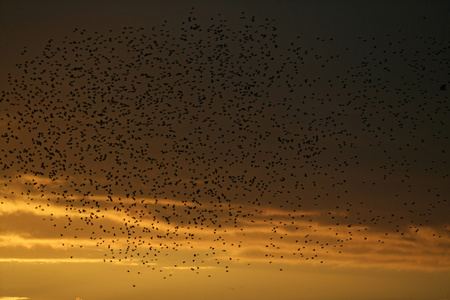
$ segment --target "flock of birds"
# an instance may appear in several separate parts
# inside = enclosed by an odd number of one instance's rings
[[[157,260],[173,256],[188,265],[186,257],[176,257],[177,249],[192,251],[191,268],[198,272],[208,258],[228,270],[227,262],[245,250],[254,230],[264,233],[261,256],[270,261],[283,258],[282,247],[295,245],[294,259],[324,260],[319,256],[330,251],[342,251],[342,245],[353,239],[352,225],[366,240],[369,230],[401,235],[438,222],[448,213],[446,182],[448,178],[448,102],[449,40],[430,37],[399,38],[395,33],[382,39],[358,38],[350,49],[333,39],[304,40],[300,37],[291,42],[280,36],[273,20],[259,20],[243,14],[233,22],[219,16],[201,21],[192,13],[179,27],[163,23],[152,28],[125,27],[120,31],[101,33],[77,29],[62,40],[50,40],[39,56],[25,59],[9,77],[10,87],[1,94],[0,167],[5,186],[20,182],[26,201],[47,212],[61,236],[86,236],[107,250],[105,261],[133,260],[158,270]],[[319,224],[344,235],[326,241],[314,233]],[[66,211],[64,226],[53,214],[59,208]],[[2,203],[12,201],[12,195],[5,193]]]

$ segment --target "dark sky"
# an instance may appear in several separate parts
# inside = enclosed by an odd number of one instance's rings
[[[9,279],[0,285],[0,299],[122,299],[124,294],[145,300],[150,290],[163,300],[181,296],[171,285],[190,290],[185,298],[212,297],[218,290],[223,298],[273,298],[282,289],[282,299],[294,299],[301,292],[311,299],[339,299],[328,290],[340,291],[341,299],[425,299],[447,299],[450,293],[445,283],[449,270],[448,106],[449,72],[449,5],[444,1],[370,1],[197,1],[82,1],[62,3],[57,1],[1,1],[1,24],[0,174],[2,202],[0,208],[0,275]],[[22,274],[35,283],[21,289]],[[88,278],[99,286],[85,287]],[[38,286],[38,277],[47,279]],[[114,286],[103,295],[106,286]]]

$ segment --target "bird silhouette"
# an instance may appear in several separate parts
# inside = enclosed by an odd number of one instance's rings
[[[50,40],[37,57],[29,57],[26,48],[15,74],[9,76],[9,87],[1,96],[1,168],[6,186],[17,186],[29,204],[44,212],[64,211],[65,225],[58,225],[51,215],[48,219],[61,233],[74,239],[87,238],[106,251],[105,261],[137,261],[165,274],[164,257],[171,256],[177,261],[173,268],[186,267],[196,274],[211,262],[228,272],[231,260],[246,259],[245,249],[257,249],[252,253],[269,262],[288,259],[326,262],[327,254],[340,252],[355,239],[369,243],[369,232],[383,232],[386,236],[403,235],[410,230],[418,231],[448,209],[443,181],[447,177],[448,111],[446,82],[436,91],[436,84],[448,70],[448,40],[421,36],[411,37],[417,47],[410,47],[410,40],[401,41],[395,35],[382,38],[359,37],[351,46],[339,44],[336,38],[322,37],[310,40],[299,37],[288,43],[278,37],[277,21],[241,14],[232,22],[220,16],[202,19],[192,10],[186,19],[170,27],[164,22],[152,28],[127,27],[102,33],[76,28],[62,40]],[[176,255],[178,250],[187,252],[191,257]],[[319,232],[322,227],[328,228],[329,234]],[[15,199],[10,192],[4,201]]]

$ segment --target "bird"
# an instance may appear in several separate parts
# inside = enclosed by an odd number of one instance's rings
[[[203,271],[204,266],[214,264],[228,272],[230,261],[252,259],[251,253],[268,262],[290,260],[326,263],[331,253],[339,254],[357,238],[363,243],[371,242],[368,232],[383,232],[385,237],[415,234],[448,206],[443,185],[422,183],[426,176],[440,183],[447,178],[447,105],[442,99],[447,84],[442,84],[437,95],[435,83],[448,69],[437,62],[446,62],[448,40],[418,36],[412,38],[418,49],[411,49],[407,42],[388,35],[382,40],[361,36],[350,46],[339,46],[337,38],[324,37],[308,40],[298,37],[287,44],[279,37],[276,21],[243,14],[233,21],[218,15],[203,21],[192,10],[186,19],[172,26],[166,26],[167,21],[151,28],[126,27],[105,32],[76,28],[64,38],[49,40],[38,57],[29,57],[26,47],[15,74],[9,76],[9,89],[1,92],[2,128],[0,166],[6,186],[18,187],[35,210],[50,214],[63,211],[64,226],[46,217],[65,236],[92,241],[105,252],[105,262],[138,261],[150,269],[164,274],[164,264],[153,265],[168,255],[177,260],[174,270],[184,265],[195,273]],[[177,251],[186,251],[191,257],[177,255]],[[5,195],[6,200],[15,199],[12,193]]]

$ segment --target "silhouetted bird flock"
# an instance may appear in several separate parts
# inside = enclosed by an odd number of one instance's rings
[[[231,21],[219,16],[200,22],[193,12],[178,26],[166,23],[150,28],[125,27],[120,31],[100,33],[77,28],[62,40],[50,40],[40,55],[17,64],[17,72],[9,76],[10,89],[2,92],[0,103],[1,111],[0,165],[4,182],[21,182],[26,202],[50,213],[57,207],[66,210],[67,223],[63,228],[52,219],[62,236],[86,235],[108,249],[104,261],[133,260],[154,268],[154,263],[182,248],[193,251],[193,259],[180,258],[180,265],[197,265],[191,270],[198,272],[206,259],[212,259],[227,270],[233,255],[229,249],[245,250],[248,239],[255,239],[251,231],[272,228],[262,239],[267,261],[281,257],[283,243],[298,245],[293,258],[321,260],[320,254],[339,250],[361,229],[402,235],[408,229],[417,231],[449,208],[444,184],[448,179],[448,104],[449,40],[420,36],[400,39],[396,33],[383,39],[359,38],[350,49],[331,38],[318,38],[313,41],[296,38],[292,43],[280,38],[274,20],[263,20],[243,14]],[[319,223],[337,234],[335,240],[325,240],[314,232]],[[423,177],[424,186],[416,186],[414,180]],[[13,195],[5,193],[3,201],[11,201]]]

